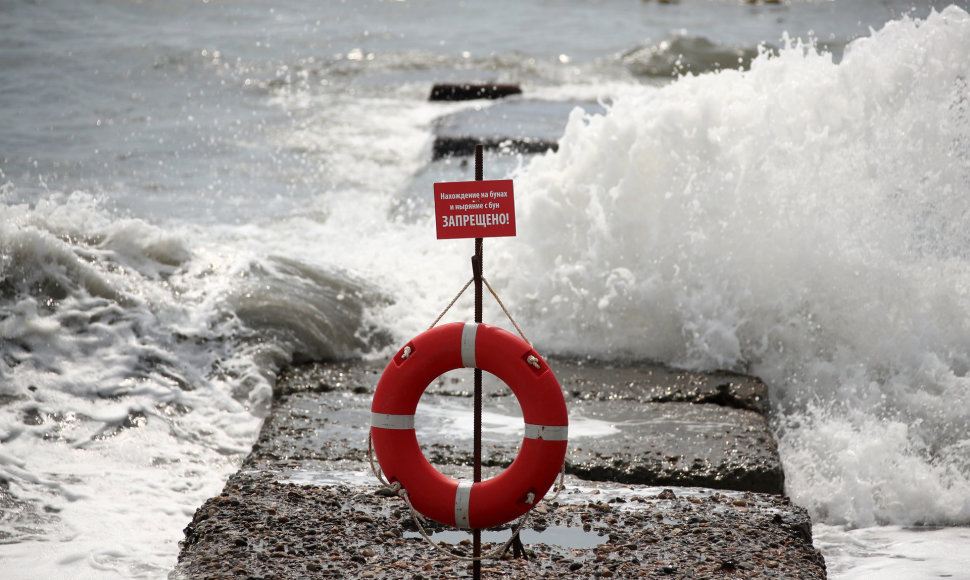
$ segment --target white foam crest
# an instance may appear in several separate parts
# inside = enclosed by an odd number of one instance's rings
[[[970,566],[970,553],[960,548],[970,540],[970,528],[908,528],[893,526],[852,529],[816,523],[813,527],[814,544],[822,550],[825,556],[827,576],[833,580],[863,580],[874,578],[889,580],[907,580],[915,578],[959,578],[965,576]]]
[[[817,426],[806,420],[783,445],[791,492],[823,516],[847,509],[853,522],[970,521],[964,503],[970,472],[951,450],[965,445],[970,362],[970,236],[970,216],[965,201],[970,189],[970,113],[966,96],[970,65],[960,52],[970,39],[970,16],[952,6],[921,21],[902,19],[851,45],[839,65],[812,46],[790,40],[777,56],[761,55],[749,70],[684,77],[669,86],[619,98],[605,116],[573,113],[557,153],[540,157],[517,176],[522,244],[498,257],[497,272],[514,273],[500,283],[524,310],[533,340],[548,350],[650,358],[698,369],[725,367],[755,372],[771,384],[777,409],[794,417],[814,402],[834,413]],[[830,493],[812,473],[822,467],[797,460],[797,447],[817,430],[854,412],[873,421],[852,421],[860,440],[850,438],[849,447],[873,472],[892,473],[892,467],[878,466],[872,455],[893,458],[897,464],[929,466],[938,492],[913,508],[903,507],[924,484],[916,477],[889,488],[853,474],[852,453],[828,467],[857,483]],[[883,453],[866,455],[866,436],[885,436]],[[855,505],[839,505],[848,491]],[[897,422],[902,430],[881,432]]]
[[[67,565],[77,577],[97,577],[110,570],[123,575],[159,575],[171,567],[180,530],[197,505],[213,494],[250,446],[260,420],[252,410],[269,399],[270,379],[253,371],[253,352],[232,347],[240,326],[224,306],[226,279],[217,275],[227,260],[198,261],[184,235],[131,219],[116,219],[88,194],[51,194],[32,205],[0,205],[0,297],[0,336],[4,346],[0,358],[0,440],[5,451],[0,459],[0,477],[24,508],[19,519],[4,520],[0,533],[15,543],[47,538],[70,542],[70,549],[50,549],[51,558],[38,562],[36,552],[18,547],[4,548],[5,570],[16,576],[59,576]]]
[[[902,421],[872,415],[858,409],[839,412],[816,409],[798,417],[799,427],[782,437],[780,443],[786,466],[786,482],[793,501],[812,511],[819,521],[853,527],[892,524],[965,524],[970,518],[970,483],[967,479],[967,460],[947,456],[949,452],[929,453],[928,448],[933,444],[919,433],[920,428]],[[966,452],[966,441],[959,444],[961,454]]]

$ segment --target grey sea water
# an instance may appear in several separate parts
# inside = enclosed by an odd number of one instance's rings
[[[352,355],[379,357],[429,324],[467,278],[467,243],[434,240],[430,183],[471,178],[461,159],[432,160],[432,134],[445,115],[484,116],[494,103],[429,103],[433,82],[476,80],[520,83],[527,106],[556,111],[576,101],[589,105],[568,115],[558,153],[533,156],[496,152],[486,156],[486,178],[515,178],[519,237],[488,242],[489,276],[543,352],[645,358],[692,368],[727,368],[760,374],[770,385],[790,496],[811,511],[832,578],[961,576],[970,566],[964,554],[970,520],[970,279],[970,95],[967,2],[793,1],[775,5],[734,1],[571,0],[567,2],[307,1],[0,1],[0,552],[5,577],[164,577],[175,561],[182,529],[200,503],[216,493],[249,448],[270,403],[275,372],[289,361]]]

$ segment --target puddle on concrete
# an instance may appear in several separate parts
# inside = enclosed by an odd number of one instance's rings
[[[591,532],[586,532],[580,527],[558,526],[549,526],[540,531],[532,529],[523,529],[520,533],[521,540],[526,546],[539,543],[556,547],[582,549],[595,547],[606,542],[609,537]],[[450,544],[457,544],[464,540],[471,540],[471,532],[458,530],[446,530],[430,534],[434,541],[443,541]],[[503,544],[509,539],[510,530],[491,531],[485,530],[481,535],[483,542]],[[404,538],[422,538],[419,532],[404,532]]]
[[[471,441],[473,437],[474,411],[471,397],[442,396],[429,392],[420,399],[415,414],[418,442],[445,440],[449,442],[462,441]],[[485,398],[482,417],[482,440],[518,447],[524,435],[524,421],[519,403],[506,385],[488,373],[482,374],[498,383],[498,387],[493,387],[493,393],[507,393],[511,396],[494,396]],[[569,439],[611,437],[622,431],[615,423],[580,415],[572,410],[569,417]]]

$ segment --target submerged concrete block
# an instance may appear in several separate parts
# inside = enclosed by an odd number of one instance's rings
[[[498,99],[513,95],[521,94],[522,90],[518,85],[505,83],[436,83],[432,88],[429,97],[429,101],[457,101],[481,99]]]
[[[433,160],[448,156],[464,156],[473,154],[475,145],[480,144],[487,150],[503,150],[513,153],[534,154],[557,149],[571,111],[578,107],[588,113],[597,114],[605,112],[605,108],[595,103],[575,101],[547,101],[523,99],[514,99],[479,107],[467,109],[443,116],[435,121],[433,129],[435,137],[432,148]]]

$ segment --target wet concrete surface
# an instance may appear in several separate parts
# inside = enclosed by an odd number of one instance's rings
[[[590,480],[655,485],[695,486],[783,494],[784,478],[776,446],[764,413],[768,396],[764,383],[751,377],[722,373],[708,375],[676,371],[653,365],[615,365],[554,359],[550,362],[563,388],[571,418],[570,443],[565,472]],[[367,461],[366,441],[370,423],[370,406],[374,387],[383,369],[383,362],[352,362],[290,368],[281,378],[276,392],[288,402],[267,419],[249,462],[267,469],[276,469],[293,461]],[[445,375],[428,389],[417,412],[417,433],[427,457],[435,466],[469,466],[472,461],[471,429],[457,434],[453,425],[461,415],[471,413],[472,373],[466,370]],[[517,454],[522,432],[513,424],[519,408],[510,390],[497,380],[485,380],[483,466],[507,467]],[[500,434],[488,433],[490,421]]]
[[[460,156],[473,154],[476,145],[482,145],[486,150],[497,149],[509,152],[532,154],[558,149],[558,140],[562,137],[570,112],[578,106],[589,113],[600,114],[605,113],[605,108],[599,104],[579,101],[548,101],[519,98],[508,98],[481,108],[473,108],[446,115],[436,120],[434,127],[435,138],[432,147],[432,158],[437,159],[447,156]]]
[[[581,483],[570,480],[559,499],[539,506],[527,526],[541,534],[552,529],[549,540],[534,543],[524,533],[526,558],[512,558],[510,552],[482,563],[482,578],[780,578],[825,579],[824,561],[811,545],[809,517],[781,496],[691,488],[662,488],[605,484],[598,488],[580,487]],[[401,578],[414,579],[472,577],[468,562],[446,555],[419,535],[402,501],[352,484],[307,485],[280,481],[270,473],[243,471],[231,478],[223,493],[203,504],[187,529],[175,578]],[[470,555],[469,533],[444,531],[430,534],[443,548],[462,556]],[[483,554],[500,548],[510,533],[507,527],[483,535]]]
[[[537,533],[552,527],[556,535],[525,537],[531,559],[497,558],[483,563],[483,577],[510,575],[518,577],[825,578],[824,562],[811,543],[811,523],[806,512],[783,497],[783,472],[767,419],[767,389],[759,379],[730,373],[698,374],[647,364],[548,359],[564,391],[570,414],[570,440],[566,466],[566,489],[555,499],[539,505],[526,528]],[[331,577],[424,578],[469,576],[467,562],[445,556],[420,537],[403,500],[385,492],[371,473],[367,443],[371,399],[384,362],[349,361],[291,367],[280,375],[273,407],[249,458],[220,495],[200,507],[188,528],[174,578],[230,577],[275,578]],[[444,475],[471,479],[471,371],[464,369],[443,375],[429,387],[416,412],[416,430],[425,455]],[[512,390],[486,372],[483,426],[484,478],[493,477],[513,460],[522,436],[522,422]],[[469,553],[468,532],[445,530],[433,522],[430,527],[449,549]],[[511,537],[507,525],[495,537]]]

